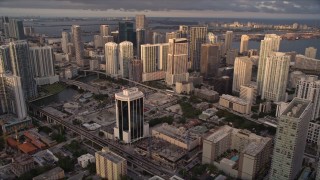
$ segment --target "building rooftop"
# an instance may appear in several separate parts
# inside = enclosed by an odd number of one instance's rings
[[[22,152],[27,154],[34,153],[37,149],[37,147],[36,147],[32,144],[28,142],[25,142],[25,143],[18,145],[18,147]]]
[[[233,96],[225,94],[224,94],[219,98],[221,98],[231,101],[231,102],[243,105],[247,105],[248,103],[246,100]]]
[[[229,126],[226,125],[220,128],[212,134],[210,135],[206,138],[204,139],[210,141],[214,143],[218,142],[219,141],[230,134],[231,133],[233,128]]]
[[[144,97],[144,95],[141,91],[140,92],[138,88],[133,87],[133,88],[124,89],[123,91],[115,94],[116,99],[117,98],[130,100],[128,99],[134,99]]]
[[[302,99],[298,98],[294,98],[289,104],[285,110],[283,112],[281,116],[284,116],[296,118],[300,118],[303,113],[310,108],[311,108],[311,101],[309,100]]]
[[[64,173],[64,170],[62,168],[58,167],[55,168],[50,170],[40,175],[33,178],[33,180],[44,180],[48,179],[53,176],[55,176],[55,175],[60,173]]]
[[[251,142],[243,151],[243,153],[247,154],[251,156],[255,156],[264,149],[267,144],[271,141],[271,138],[264,138],[259,142]]]
[[[32,158],[33,157],[27,154],[23,154],[19,156],[14,156],[13,159],[14,162],[20,165],[25,165],[31,163],[35,162],[34,161],[34,159]]]
[[[183,127],[177,128],[173,126],[169,125],[165,123],[160,126],[153,129],[153,131],[157,131],[158,132],[166,135],[172,138],[180,141],[186,143],[190,141],[193,141],[197,139],[197,137],[193,136],[184,128]]]
[[[114,153],[110,151],[103,151],[105,150],[96,152],[98,154],[111,161],[112,161],[112,162],[117,164],[126,160],[126,159],[123,158],[115,153]]]

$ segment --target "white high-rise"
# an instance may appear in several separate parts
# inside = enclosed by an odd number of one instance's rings
[[[318,76],[310,75],[309,76],[303,77],[298,81],[296,88],[296,97],[304,99],[311,100],[313,104],[312,118],[310,119],[314,120],[320,117],[320,81],[318,78]]]
[[[249,39],[250,39],[248,35],[243,35],[241,36],[240,49],[240,53],[242,53],[248,51],[248,49]]]
[[[100,25],[100,34],[102,37],[105,36],[109,36],[110,34],[110,30],[109,25]]]
[[[274,148],[270,173],[270,180],[294,180],[301,170],[302,166],[307,136],[307,131],[312,114],[312,104],[310,100],[306,100],[298,98],[294,98],[283,112],[279,118],[278,122]]]
[[[224,48],[224,54],[225,54],[231,49],[233,40],[233,31],[227,31],[225,35]]]
[[[277,34],[266,34],[264,40],[261,41],[260,50],[259,61],[257,78],[258,94],[261,95],[262,95],[262,90],[264,82],[265,73],[266,67],[266,62],[267,58],[272,52],[276,52],[279,51],[280,45],[281,37],[276,35]]]
[[[141,58],[143,66],[143,73],[149,73],[154,72],[158,70],[159,56],[159,45],[157,44],[152,44],[154,45],[148,44],[144,44],[146,45],[141,45]]]
[[[68,43],[70,42],[69,39],[69,33],[64,31],[62,33],[61,44],[62,50],[64,53],[68,53]]]
[[[188,42],[186,38],[180,38],[178,39],[170,39],[169,42],[168,57],[167,61],[166,82],[168,85],[172,85],[178,82],[188,81],[189,75],[187,62],[188,64]]]
[[[129,62],[132,58],[133,60],[133,43],[128,41],[124,41],[119,44],[119,64],[120,66],[119,73],[122,77],[129,78]]]
[[[191,27],[190,30],[190,53],[191,69],[196,70],[200,70],[201,51],[201,45],[205,43],[206,43],[207,35],[207,27],[203,26],[204,27]]]
[[[207,41],[206,39],[207,44],[213,44],[218,42],[218,37],[211,32],[208,32],[207,37]]]
[[[106,69],[106,73],[109,75],[114,76],[118,76],[119,70],[118,53],[118,44],[117,44],[113,42],[110,42],[105,44],[105,51]]]
[[[290,55],[288,55],[284,53],[279,52],[275,52],[270,55],[266,60],[265,70],[264,77],[264,81],[262,90],[262,94],[261,98],[277,102],[286,100],[285,99],[286,87],[288,80],[290,61]]]
[[[305,49],[305,56],[311,58],[315,59],[316,58],[317,50],[317,49],[313,47],[309,47]]]
[[[249,57],[245,56],[246,57],[238,57],[235,59],[234,70],[233,80],[233,84],[232,88],[233,92],[239,93],[240,91],[241,85],[245,85],[250,83],[251,82],[252,68],[253,64]]]

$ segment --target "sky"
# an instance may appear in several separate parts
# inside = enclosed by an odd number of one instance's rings
[[[136,14],[145,14],[151,17],[205,17],[246,18],[272,18],[295,19],[320,19],[320,0],[234,0],[0,0],[0,16],[6,15],[9,16],[31,16],[54,17],[128,17],[133,16]]]

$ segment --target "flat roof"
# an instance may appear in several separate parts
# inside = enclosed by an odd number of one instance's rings
[[[219,141],[231,133],[233,128],[229,126],[224,126],[220,128],[217,131],[210,135],[206,138],[205,139],[207,140],[215,143]]]
[[[44,173],[39,175],[39,176],[34,177],[33,180],[44,180],[48,179],[53,176],[62,172],[64,173],[64,170],[62,168],[58,167],[55,168],[50,170]]]
[[[267,144],[267,143],[271,141],[271,138],[264,138],[259,142],[252,142],[245,148],[243,152],[246,154],[250,155],[251,156],[255,156],[264,149]]]
[[[284,116],[296,118],[300,118],[303,113],[310,108],[311,102],[310,100],[307,100],[299,98],[294,98],[289,104],[285,110],[283,112],[281,116]]]
[[[243,105],[248,105],[248,102],[246,100],[233,96],[225,94],[224,94],[221,96],[219,97],[230,101],[231,101],[231,102]]]
[[[115,153],[114,153],[110,151],[107,152],[99,151],[97,152],[95,152],[107,159],[113,162],[114,163],[119,164],[117,163],[122,162],[126,160],[126,159],[123,158]]]

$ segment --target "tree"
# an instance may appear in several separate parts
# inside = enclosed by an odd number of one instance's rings
[[[95,163],[89,163],[87,167],[88,171],[89,169],[90,174],[95,174],[96,172],[96,167]]]
[[[61,157],[58,162],[58,166],[62,168],[64,171],[69,172],[73,170],[74,168],[75,163],[74,160],[69,157]]]
[[[98,134],[100,137],[104,136],[104,133],[101,131],[100,130]]]
[[[4,137],[0,137],[0,151],[2,151],[5,147],[5,142],[3,138]]]

